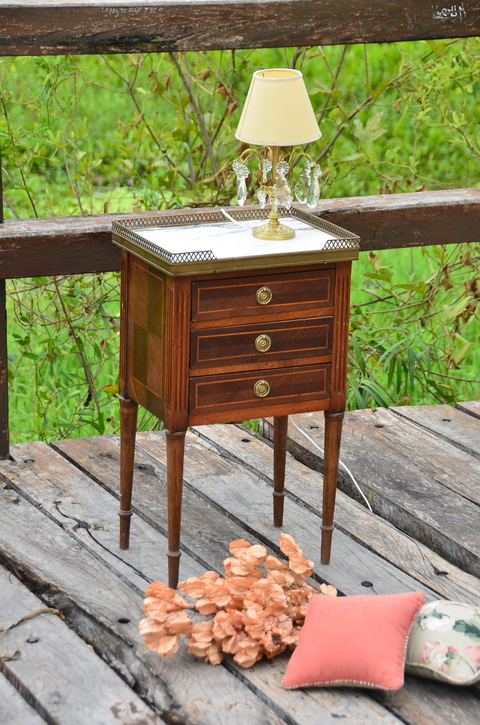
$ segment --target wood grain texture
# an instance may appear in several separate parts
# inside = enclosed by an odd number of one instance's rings
[[[0,699],[2,711],[2,716],[8,725],[45,725],[45,721],[34,708],[36,704],[34,700],[31,706],[2,673],[0,673]]]
[[[244,466],[230,463],[192,435],[187,433],[185,476],[185,499],[196,489],[206,500],[195,496],[199,507],[193,518],[184,509],[184,516],[188,524],[182,537],[184,548],[192,542],[198,554],[206,558],[206,567],[218,570],[225,555],[228,541],[242,533],[241,537],[256,543],[259,539],[277,553],[278,531],[271,524],[271,486],[246,471]],[[286,662],[276,659],[270,662],[259,663],[249,670],[238,669],[238,675],[288,723],[328,725],[333,718],[342,718],[353,725],[376,724],[384,718],[387,725],[392,715],[386,711],[374,711],[370,693],[340,689],[321,688],[292,694],[281,690],[280,683]],[[430,682],[422,680],[419,688],[408,683],[400,698],[390,699],[388,709],[395,711],[400,720],[417,725],[455,725],[455,718],[464,717],[469,725],[476,725],[472,694],[460,691],[450,706],[446,697],[442,699],[442,709],[438,709],[430,694]],[[337,582],[336,574],[349,569],[348,593],[373,593],[372,588],[366,589],[360,585],[368,576],[375,592],[421,589],[416,581],[406,577],[403,585],[391,574],[394,570],[379,558],[368,558],[368,554],[346,537],[336,542],[343,551],[344,562],[339,571],[333,562],[331,566],[322,568],[321,576]],[[307,553],[319,548],[319,516],[310,520],[316,522],[310,531],[309,512],[288,501],[286,531],[293,532]],[[92,455],[93,451],[101,452],[106,438],[60,441],[62,448],[76,451],[78,465],[93,467],[106,486],[111,473],[103,463],[112,460]],[[139,446],[150,461],[155,471],[164,476],[166,452],[162,434],[138,433]],[[160,511],[166,517],[163,487],[148,482],[149,476],[139,476],[138,489],[145,484],[138,501],[143,510]],[[201,509],[210,500],[215,504],[209,516]],[[204,541],[196,538],[199,527],[206,534]],[[109,452],[115,444],[114,437],[108,438]],[[223,520],[223,534],[217,526],[218,519]],[[292,507],[296,512],[292,520]]]
[[[256,417],[263,414],[263,410],[277,406],[287,406],[290,412],[294,412],[305,403],[315,409],[316,403],[329,398],[332,364],[316,365],[249,372],[233,373],[192,378],[190,382],[190,418],[206,416],[216,416],[218,421],[239,418],[243,420],[246,416],[245,411],[252,408],[258,410]],[[262,380],[266,381],[270,387],[266,397],[258,397],[254,391],[255,385]]]
[[[191,336],[190,368],[192,373],[214,374],[216,372],[232,372],[257,368],[280,367],[289,364],[299,366],[309,364],[311,358],[315,358],[312,362],[327,362],[332,353],[332,317],[323,317],[250,325],[244,325],[192,330]],[[270,343],[265,351],[259,351],[256,342],[260,336],[268,336]]]
[[[166,428],[172,433],[179,431],[185,431],[188,425],[189,407],[189,387],[188,383],[190,350],[190,332],[191,282],[189,278],[167,278],[166,283],[167,287],[165,349],[165,411],[164,420]]]
[[[461,411],[446,405],[393,407],[394,412],[419,426],[474,457],[480,460],[480,423],[472,416],[466,415]],[[480,478],[476,482],[476,487],[480,497]]]
[[[8,404],[8,359],[7,336],[7,321],[6,298],[6,284],[4,280],[0,280],[0,459],[7,459],[9,454],[9,427]]]
[[[236,725],[247,722],[257,725],[281,725],[282,720],[249,689],[223,667],[214,668],[191,657],[183,644],[175,655],[167,660],[146,649],[138,631],[138,622],[144,617],[141,596],[98,558],[94,556],[40,511],[12,491],[0,492],[0,561],[13,567],[42,592],[42,599],[53,606],[60,606],[85,641],[100,651],[157,709],[180,722],[208,725]]]
[[[320,517],[290,500],[285,508],[285,517],[283,531],[293,534],[307,557],[315,561],[315,570],[322,580],[333,581],[346,594],[376,594],[415,590],[425,590],[428,599],[436,596],[415,580],[366,550],[340,531],[336,531],[330,566],[322,566],[319,562]],[[228,516],[233,518],[277,552],[278,530],[272,526],[270,514],[271,486],[251,475],[247,476],[243,466],[236,466],[219,456],[212,455],[213,451],[200,445],[194,446],[188,433],[185,466],[185,481],[200,494],[211,501]],[[469,692],[463,691],[456,703],[448,704],[448,696],[442,698],[442,709],[438,709],[430,694],[431,690],[428,681],[422,680],[420,686],[407,684],[401,692],[403,697],[390,700],[389,709],[395,708],[395,715],[415,725],[456,725],[463,710],[460,703],[465,702],[465,716],[476,725],[477,712],[473,706],[476,698]],[[158,434],[139,434],[139,447],[159,459],[164,459],[164,443]],[[362,587],[362,582],[368,582],[374,586]],[[416,718],[408,720],[407,715],[414,713]]]
[[[480,419],[480,400],[472,401],[457,403],[455,407],[459,410],[472,416],[476,418]]]
[[[333,355],[334,363],[332,369],[329,413],[343,412],[345,408],[347,368],[350,297],[351,261],[337,264],[335,280],[335,312],[333,330]]]
[[[257,663],[254,668],[247,670],[238,667],[232,662],[225,662],[283,721],[293,725],[329,725],[332,718],[341,718],[349,725],[400,725],[400,721],[371,699],[369,693],[355,692],[348,689],[340,689],[333,692],[325,688],[305,693],[301,691],[288,693],[281,688],[281,680],[285,670],[286,658],[274,661]],[[206,568],[221,571],[230,540],[247,537],[252,543],[261,543],[257,538],[191,491],[187,480],[184,492],[184,517],[186,524],[182,538],[184,551],[193,549],[197,558],[202,562],[202,571]],[[114,435],[93,438],[63,440],[55,444],[66,457],[97,480],[106,488],[114,492],[118,491],[118,461],[119,441]],[[139,519],[151,521],[156,528],[166,527],[165,458],[158,460],[138,450],[135,477]],[[138,556],[132,563],[144,575],[150,576],[154,562],[147,551],[142,558],[143,542],[136,545],[132,541],[132,548],[137,548]],[[182,557],[182,577],[189,575],[189,571],[185,569],[185,562],[190,558],[184,553]],[[79,502],[83,504],[86,499],[82,496]],[[130,579],[135,575],[132,567]]]
[[[362,251],[476,241],[480,241],[480,189],[454,189],[453,190],[331,199],[321,199],[314,213],[359,235]],[[133,214],[109,214],[105,215],[63,217],[19,220],[7,219],[0,226],[0,277],[4,278],[97,272],[120,269],[120,249],[111,242],[111,224]],[[159,212],[135,213],[138,217],[155,217]],[[177,210],[160,212],[163,215],[175,214]]]
[[[278,538],[280,531],[272,525],[271,510],[272,485],[250,473],[237,463],[226,460],[213,448],[193,434],[187,432],[185,456],[184,488],[188,487],[265,543],[275,552],[279,551]],[[373,591],[362,586],[361,581],[368,580],[373,583],[374,592],[379,593],[409,591],[416,586],[425,591],[428,597],[432,597],[432,593],[405,574],[365,549],[339,531],[335,531],[331,565],[325,566],[320,565],[320,516],[291,501],[285,506],[283,532],[292,533],[307,557],[315,561],[315,570],[321,579],[332,582],[345,594],[368,593]],[[154,433],[137,433],[137,445],[142,451],[161,462],[166,460],[165,443],[162,436]]]
[[[480,507],[463,496],[446,487],[442,481],[456,480],[459,490],[465,480],[465,471],[474,472],[469,461],[478,462],[464,454],[464,468],[460,468],[457,449],[419,429],[388,410],[378,409],[350,412],[345,415],[342,441],[341,460],[348,466],[368,497],[374,510],[399,528],[469,573],[480,576]],[[321,470],[322,464],[319,451],[295,429],[291,433],[289,450],[306,464]],[[322,446],[324,424],[322,414],[296,416],[297,424]],[[339,477],[339,487],[357,500],[361,500],[349,477],[342,473]],[[473,478],[473,486],[478,486],[478,471]],[[422,442],[417,445],[422,436],[427,436]],[[450,462],[450,452],[455,457]]]
[[[267,47],[368,42],[387,42],[431,38],[466,37],[480,34],[480,13],[474,0],[463,0],[458,12],[456,4],[442,13],[443,5],[434,5],[426,0],[406,0],[401,4],[393,0],[354,1],[350,0],[325,0],[320,5],[312,0],[270,0],[266,6],[247,0],[228,0],[222,3],[211,0],[191,0],[185,13],[185,2],[177,0],[130,0],[128,4],[106,0],[100,6],[92,0],[88,2],[50,0],[39,2],[14,0],[0,3],[0,53],[4,55],[46,55],[50,54],[152,52]]]
[[[387,521],[374,514],[338,489],[335,513],[335,524],[337,528],[407,573],[437,593],[439,597],[477,604],[480,599],[480,579],[462,571],[419,542],[406,535]],[[194,432],[216,447],[223,457],[236,461],[253,474],[268,482],[272,480],[272,451],[265,439],[257,436],[242,426],[228,426],[216,425],[196,427]],[[287,496],[313,511],[320,511],[322,503],[322,475],[287,454],[286,478],[285,485]],[[264,422],[263,429],[269,441],[273,437],[272,419]],[[295,431],[291,422],[289,431],[291,440]]]
[[[161,725],[163,721],[106,665],[58,616],[51,614],[42,614],[9,630],[2,639],[2,651],[10,655],[18,651],[19,658],[0,662],[0,668],[5,676],[18,687],[41,714],[48,717],[50,722],[74,725],[118,725],[120,713],[124,722],[133,725]],[[0,596],[2,603],[0,618],[0,628],[16,622],[22,617],[43,607],[43,603],[2,567],[0,567]],[[11,720],[4,720],[5,714],[2,702],[2,721],[11,725]]]
[[[297,317],[309,317],[318,316],[320,309],[333,307],[335,273],[333,269],[296,272],[285,269],[281,273],[273,274],[267,270],[254,276],[237,277],[233,280],[229,278],[204,281],[194,281],[192,285],[192,320],[197,321],[213,319],[226,319],[239,316],[252,317],[260,317],[266,314],[292,312],[297,313]],[[271,292],[271,300],[264,305],[257,300],[257,292],[266,286]]]

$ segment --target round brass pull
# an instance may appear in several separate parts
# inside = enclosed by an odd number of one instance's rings
[[[257,290],[256,295],[256,302],[262,305],[268,305],[272,299],[273,295],[271,291],[268,287],[262,287]]]
[[[263,379],[256,382],[254,386],[254,393],[257,397],[262,398],[266,397],[270,392],[270,384],[265,380]]]
[[[272,342],[270,337],[266,334],[261,334],[256,338],[255,343],[255,347],[258,352],[265,352],[269,350],[271,346]]]

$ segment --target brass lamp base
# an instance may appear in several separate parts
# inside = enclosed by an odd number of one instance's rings
[[[280,215],[271,208],[269,218],[269,222],[253,229],[253,236],[260,239],[267,240],[287,240],[295,237],[295,230],[279,222]]]

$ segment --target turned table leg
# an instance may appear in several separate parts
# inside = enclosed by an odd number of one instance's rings
[[[339,458],[342,428],[344,413],[331,413],[325,412],[325,441],[324,464],[323,503],[322,521],[321,556],[321,564],[329,564],[331,551],[335,502]]]
[[[169,586],[174,589],[177,587],[179,575],[180,549],[181,511],[184,461],[184,448],[186,431],[171,433],[166,430],[167,452],[167,480],[168,502],[168,562]]]
[[[136,428],[138,404],[132,399],[120,397],[120,509],[119,513],[120,519],[120,539],[119,543],[120,549],[128,549],[129,545],[130,525],[132,513],[131,507],[134,461]]]
[[[279,416],[274,418],[274,481],[273,504],[273,522],[275,527],[281,527],[283,523],[284,503],[284,498],[285,494],[284,489],[286,461],[287,434],[288,428],[288,416]]]

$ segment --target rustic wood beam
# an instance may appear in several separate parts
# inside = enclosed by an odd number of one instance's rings
[[[314,213],[361,236],[361,251],[480,241],[480,189],[459,189],[455,190],[344,198],[322,200]],[[133,214],[107,214],[94,216],[57,217],[40,219],[6,220],[0,226],[0,278],[17,278],[35,276],[99,272],[120,269],[120,250],[111,243],[111,222]],[[159,212],[142,212],[134,216],[156,216]],[[164,215],[175,214],[176,210],[160,212]],[[208,209],[197,211],[208,213]]]
[[[0,0],[0,55],[33,55],[149,52],[297,46],[382,42],[461,37],[480,35],[480,4],[475,0],[462,0],[457,4],[419,0],[279,0],[137,0],[9,0]]]

